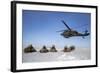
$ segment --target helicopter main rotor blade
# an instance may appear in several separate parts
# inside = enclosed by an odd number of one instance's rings
[[[58,30],[60,31],[55,31],[58,32],[62,32],[66,30]]]
[[[63,24],[70,30],[71,30],[67,24],[62,20]]]

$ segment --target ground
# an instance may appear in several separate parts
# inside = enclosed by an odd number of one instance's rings
[[[90,49],[75,49],[74,51],[70,52],[62,52],[61,50],[57,52],[53,52],[43,53],[38,52],[28,53],[24,53],[23,51],[22,56],[22,61],[23,63],[32,62],[42,62],[55,61],[64,61],[77,60],[86,60],[91,59],[91,55],[90,51],[91,53]]]

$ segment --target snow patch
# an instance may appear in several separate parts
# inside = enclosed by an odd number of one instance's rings
[[[62,51],[54,52],[42,53],[38,52],[28,53],[24,53],[23,51],[22,56],[22,61],[23,63],[32,62],[44,62],[57,61],[64,61],[77,60],[86,60],[91,59],[91,58],[90,54],[91,55],[90,51],[91,53],[90,49],[75,49],[74,51],[70,52],[60,52]]]

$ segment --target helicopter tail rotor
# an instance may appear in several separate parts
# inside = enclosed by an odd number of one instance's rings
[[[88,32],[88,30],[85,30],[85,34],[89,33]]]

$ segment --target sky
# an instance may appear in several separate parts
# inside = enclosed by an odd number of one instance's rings
[[[22,31],[23,47],[27,47],[26,46],[31,44],[35,47],[40,48],[42,48],[43,45],[47,45],[45,46],[50,47],[53,45],[54,45],[58,48],[61,49],[65,46],[69,46],[74,45],[75,47],[82,48],[90,48],[90,36],[86,36],[84,40],[82,37],[75,37],[65,38],[59,34],[63,33],[61,32],[56,32],[62,30],[67,29],[65,25],[62,22],[63,19],[68,25],[71,29],[76,30],[79,32],[84,33],[86,33],[83,31],[88,30],[90,33],[91,18],[91,14],[89,13],[69,12],[59,12],[51,11],[53,12],[49,11],[43,11],[27,10],[23,10],[22,15],[23,13],[22,18]]]

